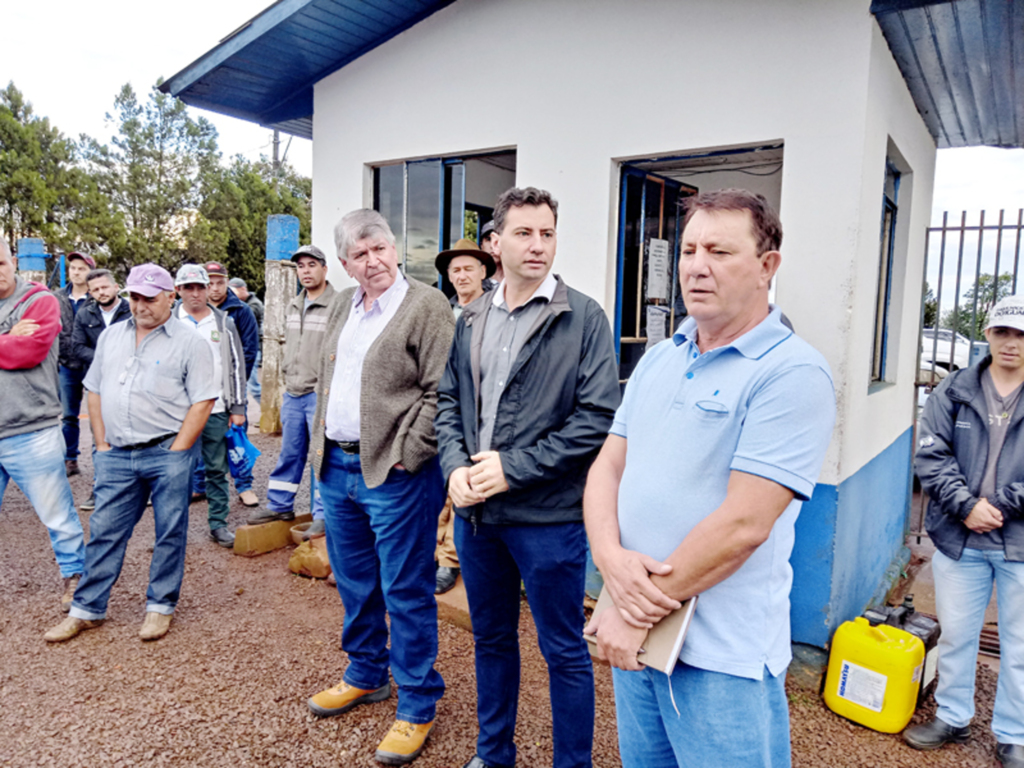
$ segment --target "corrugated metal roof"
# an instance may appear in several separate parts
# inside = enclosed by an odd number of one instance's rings
[[[940,148],[973,146],[1024,147],[1024,0],[874,0],[871,7],[920,113]]]
[[[312,138],[313,84],[454,1],[450,0],[280,0],[221,41],[214,48],[162,84],[161,91],[175,95],[190,105],[241,118],[306,138]]]

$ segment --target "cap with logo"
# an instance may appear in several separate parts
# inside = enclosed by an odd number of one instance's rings
[[[207,275],[221,275],[227,277],[228,273],[227,269],[219,262],[211,261],[204,264]]]
[[[311,244],[302,246],[291,255],[291,261],[297,262],[300,257],[305,256],[311,257],[326,265],[326,258],[323,252],[317,247],[314,245]]]
[[[156,264],[148,263],[135,266],[130,270],[125,286],[125,291],[148,297],[153,297],[164,291],[172,291],[175,287],[169,272]]]
[[[65,263],[68,264],[77,259],[82,261],[91,269],[96,269],[96,263],[93,258],[85,254],[78,252],[71,252],[65,256]]]
[[[494,230],[494,221],[490,220],[483,225],[481,232],[481,240],[488,237]]]
[[[205,286],[209,284],[209,278],[206,269],[202,266],[195,264],[184,264],[177,272],[174,282],[174,286],[180,286],[188,284],[200,284]]]
[[[1007,327],[1024,331],[1024,297],[1011,296],[1000,300],[990,312],[986,330],[996,327]]]

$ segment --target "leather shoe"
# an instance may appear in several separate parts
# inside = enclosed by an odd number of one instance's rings
[[[230,548],[234,546],[235,535],[229,531],[227,527],[220,527],[215,529],[211,529],[210,534],[211,538],[219,545],[226,548]]]
[[[416,724],[397,719],[376,750],[375,759],[379,762],[389,765],[403,765],[411,762],[417,758],[422,751],[433,727],[433,721],[425,724]]]
[[[436,571],[436,576],[435,595],[443,594],[451,590],[455,585],[460,572],[459,567],[451,568],[452,567],[439,566]]]
[[[1024,768],[1024,745],[1016,744],[1009,744],[997,743],[996,754],[997,759],[1004,768]]]
[[[931,721],[909,727],[902,734],[905,742],[913,748],[920,750],[933,750],[941,747],[948,743],[966,743],[970,737],[970,726],[954,727],[935,717]]]
[[[75,476],[80,474],[80,469],[79,469],[77,460],[65,460],[66,474],[67,477]]]
[[[325,522],[322,520],[314,520],[306,530],[302,533],[301,538],[306,541],[325,536]]]
[[[69,616],[56,626],[48,631],[44,636],[44,641],[52,643],[63,642],[76,636],[82,631],[89,629],[95,628],[103,624],[103,620],[89,620],[81,619]]]
[[[284,512],[277,512],[267,509],[261,509],[248,516],[247,525],[258,525],[280,520],[289,521],[293,521],[295,516],[294,511]]]
[[[513,768],[515,767],[503,766],[496,764],[488,764],[483,759],[476,755],[462,767],[464,768]]]
[[[251,490],[247,490],[239,493],[239,499],[242,504],[247,507],[257,507],[259,504],[259,500],[255,493]]]
[[[68,613],[72,604],[74,594],[81,578],[82,574],[74,574],[64,579],[64,592],[60,600],[60,606],[63,613]]]
[[[390,697],[391,685],[389,681],[379,688],[367,690],[354,688],[343,681],[333,688],[324,690],[307,700],[307,706],[313,714],[319,717],[327,717],[339,715],[360,704],[383,701]]]
[[[172,618],[172,614],[164,614],[156,612],[147,612],[143,625],[139,633],[140,638],[145,641],[150,641],[159,639],[167,634]]]

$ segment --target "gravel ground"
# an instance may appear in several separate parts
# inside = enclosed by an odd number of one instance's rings
[[[0,530],[0,766],[132,766],[136,765],[269,766],[377,766],[372,754],[394,717],[396,698],[359,708],[341,717],[321,720],[309,716],[304,699],[339,680],[345,664],[339,641],[343,610],[335,590],[325,583],[293,576],[287,569],[288,549],[250,560],[235,556],[208,540],[204,503],[193,504],[182,598],[168,637],[154,643],[142,643],[136,636],[142,620],[153,527],[147,513],[129,545],[122,575],[112,594],[107,623],[67,643],[49,647],[41,635],[62,618],[58,606],[61,586],[46,533],[21,493],[12,484],[4,497]],[[995,766],[990,723],[996,673],[980,667],[975,741],[930,753],[914,752],[894,736],[875,733],[846,721],[827,710],[816,695],[790,687],[794,766]],[[431,740],[416,765],[422,768],[458,768],[473,755],[475,736],[475,685],[471,634],[442,623],[438,667],[448,686]],[[522,618],[523,678],[516,738],[522,768],[551,765],[551,731],[546,672],[528,610]],[[606,667],[596,667],[597,717],[594,764],[602,768],[619,766],[610,673]],[[256,491],[263,495],[278,440],[253,434],[264,455],[257,464]],[[87,447],[80,460],[84,476],[71,478],[76,501],[87,496],[91,466]],[[242,523],[247,513],[232,493],[231,528]],[[303,489],[298,506],[308,503],[308,489]],[[916,719],[932,715],[932,703]]]

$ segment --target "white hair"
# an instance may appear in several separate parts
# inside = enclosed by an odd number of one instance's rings
[[[357,241],[369,237],[382,236],[394,247],[395,237],[385,218],[377,211],[370,209],[358,209],[345,215],[337,224],[334,231],[334,237],[338,255],[343,262],[347,262],[349,248]]]

